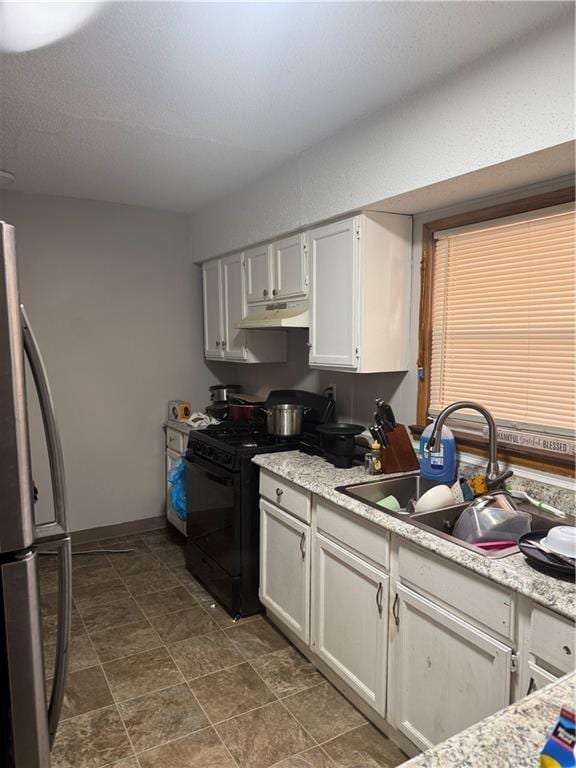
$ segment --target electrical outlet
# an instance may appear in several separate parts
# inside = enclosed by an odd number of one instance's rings
[[[330,399],[336,401],[336,385],[334,384],[328,384],[325,388],[323,394]]]

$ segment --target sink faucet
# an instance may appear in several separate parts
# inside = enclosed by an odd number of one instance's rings
[[[469,401],[460,401],[447,406],[439,415],[436,420],[433,430],[429,438],[426,449],[433,452],[433,448],[439,440],[443,426],[448,416],[458,410],[467,409],[473,409],[480,413],[485,419],[488,425],[489,433],[489,460],[487,465],[486,474],[489,486],[494,489],[512,474],[512,472],[507,472],[501,475],[499,465],[497,459],[497,438],[496,425],[492,414],[484,407],[477,403]]]

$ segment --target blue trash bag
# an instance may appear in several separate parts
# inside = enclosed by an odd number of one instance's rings
[[[184,461],[181,459],[172,466],[168,473],[168,480],[170,484],[170,498],[172,506],[178,517],[182,520],[186,520],[186,495],[185,466]]]

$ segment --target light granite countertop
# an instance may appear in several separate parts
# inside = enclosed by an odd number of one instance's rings
[[[522,553],[499,559],[491,559],[427,532],[413,525],[351,498],[335,490],[337,486],[372,481],[376,478],[367,475],[362,467],[338,470],[321,457],[310,456],[296,451],[256,455],[253,460],[258,466],[273,472],[369,521],[426,549],[453,561],[466,568],[530,598],[544,606],[569,618],[576,619],[576,586],[572,583],[546,575],[529,566]]]
[[[573,709],[576,692],[576,673],[571,673],[558,681],[490,716],[440,744],[403,764],[402,768],[485,768],[492,766],[499,768],[535,768],[538,764],[538,757],[547,738],[548,733],[558,718],[562,705]]]

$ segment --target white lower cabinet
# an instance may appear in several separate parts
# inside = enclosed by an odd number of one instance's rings
[[[558,680],[558,676],[547,671],[530,661],[528,661],[527,664],[528,681],[524,695],[528,695]]]
[[[519,699],[542,688],[574,670],[576,666],[576,634],[574,623],[565,618],[559,616],[544,608],[529,601],[526,622],[523,652],[521,656],[521,673],[516,698]]]
[[[395,632],[391,662],[390,702],[395,727],[422,749],[427,749],[502,708],[510,704],[510,692],[512,649],[411,590],[398,583],[393,609]]]
[[[301,650],[323,671],[332,673],[345,685],[354,704],[367,703],[378,726],[384,718],[402,745],[426,750],[509,705],[512,692],[520,698],[552,682],[573,669],[576,656],[574,623],[526,599],[525,605],[516,593],[404,540],[357,520],[347,511],[266,470],[261,476],[260,523],[261,527],[260,598],[270,614],[302,641]]]
[[[385,715],[388,603],[389,579],[386,574],[370,565],[319,534],[315,534],[313,555],[312,628],[312,649],[360,696],[379,714]]]
[[[260,500],[260,580],[259,595],[262,603],[305,643],[309,643],[310,585],[310,527],[299,520],[263,499]]]

